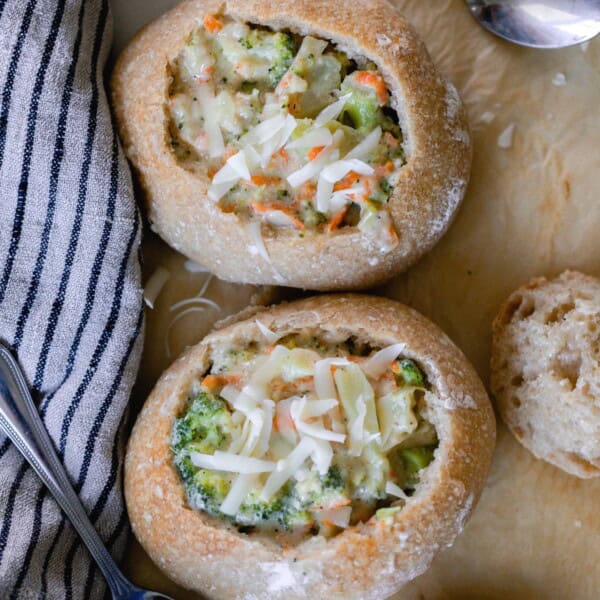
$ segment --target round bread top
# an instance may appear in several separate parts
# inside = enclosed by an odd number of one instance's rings
[[[314,2],[306,0],[268,4],[258,0],[230,3],[190,1],[181,4],[138,34],[119,59],[112,80],[114,106],[126,152],[136,168],[148,202],[148,214],[154,229],[170,244],[224,279],[249,283],[276,283],[313,289],[350,289],[371,286],[405,269],[435,244],[449,225],[464,194],[470,170],[471,148],[464,110],[454,87],[439,77],[421,41],[401,16],[385,1],[359,2],[350,15],[342,1]],[[209,50],[214,46],[221,53],[213,61]],[[259,109],[258,121],[247,116]]]
[[[134,532],[154,561],[180,584],[217,598],[267,597],[271,598],[338,597],[384,598],[426,569],[437,550],[451,543],[463,527],[480,494],[491,459],[495,432],[493,416],[484,388],[464,356],[440,330],[416,312],[396,302],[370,296],[321,296],[274,307],[214,332],[186,353],[163,375],[145,405],[132,432],[127,453],[125,483],[128,508]],[[210,372],[221,349],[259,347],[268,334],[283,342],[314,337],[343,345],[351,340],[358,363],[374,360],[373,365],[378,352],[392,346],[426,378],[427,421],[435,428],[434,449],[433,461],[421,467],[416,485],[401,500],[389,499],[383,513],[334,524],[334,534],[317,528],[294,542],[257,530],[239,529],[239,523],[193,508],[174,455],[173,430],[185,415],[193,391],[214,385],[235,404],[237,396],[220,385],[237,385]],[[375,438],[394,444],[382,428],[382,437],[361,436],[360,452],[365,454]],[[321,431],[336,427],[331,417],[309,423]],[[359,433],[353,416],[345,434],[352,437]],[[368,356],[360,358],[361,346]],[[277,428],[283,423],[276,418]]]
[[[493,323],[493,340],[491,366],[491,385],[501,416],[517,439],[537,457],[543,459],[572,474],[584,478],[600,476],[600,280],[571,270],[554,279],[536,278],[512,293],[501,308]]]

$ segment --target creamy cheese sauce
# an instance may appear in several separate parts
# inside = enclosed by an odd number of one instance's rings
[[[386,83],[375,65],[367,60],[351,59],[332,44],[318,38],[241,23],[227,17],[206,15],[203,26],[192,33],[185,47],[170,68],[172,79],[168,108],[171,119],[171,142],[175,153],[185,167],[195,170],[208,168],[212,183],[208,196],[223,210],[276,229],[286,228],[300,236],[326,232],[332,233],[344,227],[355,227],[376,241],[382,252],[390,252],[399,242],[387,210],[388,200],[405,160],[402,148],[402,135]]]
[[[308,334],[292,334],[276,341],[250,344],[244,347],[219,346],[211,349],[211,366],[189,398],[171,433],[174,461],[185,486],[190,507],[231,522],[242,531],[334,535],[348,527],[371,518],[384,519],[401,508],[420,481],[421,471],[433,460],[438,441],[436,431],[429,418],[427,401],[433,392],[421,368],[413,361],[400,355],[395,345],[381,351],[352,338],[335,340]]]

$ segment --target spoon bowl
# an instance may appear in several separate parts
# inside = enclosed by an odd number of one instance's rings
[[[600,33],[600,0],[465,0],[472,15],[487,30],[504,39],[523,46],[545,49],[555,49],[582,43],[591,39]]]

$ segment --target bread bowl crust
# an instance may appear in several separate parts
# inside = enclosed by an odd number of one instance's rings
[[[261,338],[255,317],[229,325],[208,335],[201,343],[187,350],[161,377],[140,413],[129,441],[125,467],[125,491],[129,515],[135,535],[158,566],[177,583],[216,599],[301,598],[345,598],[378,599],[387,597],[427,568],[436,552],[451,544],[464,526],[479,497],[491,462],[495,434],[495,419],[485,389],[463,354],[436,326],[410,308],[388,299],[362,295],[324,295],[264,309],[256,316],[275,332],[288,333],[308,327],[355,335],[381,347],[396,342],[406,343],[406,355],[417,360],[440,398],[431,409],[441,442],[434,461],[425,471],[423,481],[404,508],[386,525],[370,523],[351,528],[327,541],[317,536],[284,551],[244,534],[200,512],[187,507],[184,488],[175,469],[169,445],[172,423],[184,406],[192,384],[207,368],[209,344],[230,341],[241,343]]]
[[[447,229],[464,195],[470,173],[471,147],[465,112],[454,86],[440,78],[422,42],[401,15],[384,0],[357,0],[350,12],[343,0],[240,0],[225,2],[214,0],[186,0],[138,33],[120,56],[112,76],[113,105],[125,149],[138,174],[152,226],[170,245],[206,267],[222,279],[244,283],[279,284],[318,290],[361,289],[377,284],[404,270],[433,247]],[[272,264],[246,249],[253,244],[248,230],[233,213],[225,214],[206,197],[210,179],[190,172],[179,165],[168,143],[165,103],[169,84],[167,65],[178,55],[190,32],[199,26],[203,15],[220,11],[251,23],[317,35],[333,41],[351,55],[366,56],[376,63],[392,91],[392,103],[400,117],[407,160],[390,198],[389,211],[401,241],[397,248],[385,256],[355,228],[344,228],[334,233],[301,237],[288,230],[262,231]]]

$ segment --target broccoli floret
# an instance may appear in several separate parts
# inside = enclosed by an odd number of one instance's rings
[[[223,475],[217,472],[205,469],[196,469],[192,478],[186,482],[186,486],[189,498],[192,505],[213,514],[217,513],[221,505],[228,493],[231,485],[230,481]]]
[[[431,446],[423,446],[419,447],[402,449],[397,452],[398,458],[402,461],[405,483],[409,487],[413,487],[418,483],[420,478],[419,474],[421,470],[429,465],[432,461],[434,457],[434,452],[437,446],[432,444]]]
[[[356,82],[356,74],[352,73],[344,79],[341,85],[341,95],[350,95],[340,116],[340,120],[345,123],[350,124],[362,133],[371,132],[378,124],[384,132],[389,132],[399,141],[402,137],[402,133],[397,121],[396,113],[389,105],[381,106],[375,88],[362,85]],[[391,157],[402,156],[402,144],[398,144],[392,150],[384,145],[385,153]]]
[[[245,500],[235,518],[236,523],[243,526],[259,523],[266,523],[273,527],[280,527],[286,530],[292,529],[296,526],[310,523],[312,519],[309,513],[303,509],[295,495],[293,482],[288,481],[278,493],[267,502],[260,500],[256,494],[251,494],[249,498]]]
[[[269,73],[271,81],[271,84],[274,88],[287,71],[291,65],[296,51],[294,39],[289,34],[278,32],[272,36],[272,44],[275,51],[272,63],[269,69]]]
[[[379,105],[375,91],[371,89],[356,85],[351,76],[347,76],[341,84],[341,96],[350,95],[339,118],[345,123],[349,119],[353,127],[361,131],[369,132],[382,122],[384,117],[383,113]]]
[[[327,222],[327,217],[322,213],[316,210],[311,201],[302,201],[299,211],[300,218],[307,228],[317,228],[318,226]]]
[[[189,401],[186,413],[174,422],[171,440],[175,464],[185,485],[191,504],[209,511],[216,510],[224,498],[230,485],[229,481],[219,474],[195,467],[190,458],[191,451],[211,454],[224,445],[232,430],[231,415],[225,403],[222,399],[204,391]]]
[[[392,190],[392,186],[389,181],[385,178],[383,178],[379,181],[379,185],[383,193],[389,196]]]
[[[383,204],[387,202],[392,189],[392,187],[386,178],[381,178],[379,184],[375,189],[369,198],[369,200],[378,203],[379,205]]]
[[[344,489],[345,485],[343,477],[340,468],[336,465],[332,465],[328,470],[326,474],[320,477],[321,483],[325,489],[335,489],[337,490]]]
[[[424,387],[426,384],[426,377],[416,364],[415,362],[409,359],[403,359],[397,362],[397,369],[395,369],[396,380],[399,385],[403,385],[419,387]]]
[[[189,408],[183,417],[175,421],[172,436],[172,445],[175,452],[186,450],[192,450],[204,453],[212,453],[217,449],[223,446],[232,428],[231,415],[224,401],[210,393],[203,391],[190,402]]]

